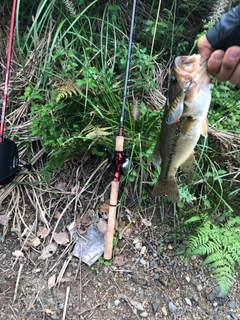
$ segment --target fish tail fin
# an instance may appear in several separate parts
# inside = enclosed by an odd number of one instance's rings
[[[165,181],[158,180],[155,186],[154,187],[152,194],[152,196],[158,196],[167,195],[172,202],[179,202],[180,199],[178,187],[176,182],[174,178],[170,178],[169,180]]]

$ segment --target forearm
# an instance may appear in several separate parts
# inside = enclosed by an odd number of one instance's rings
[[[213,49],[221,49],[225,51],[230,47],[235,45],[240,46],[240,6],[238,6],[233,9],[221,16],[221,17],[217,24],[206,33],[206,36],[210,44],[212,45]]]

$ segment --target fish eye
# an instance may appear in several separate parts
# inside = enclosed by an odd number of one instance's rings
[[[172,76],[171,79],[171,84],[173,84],[173,85],[177,83],[177,81],[176,77]]]

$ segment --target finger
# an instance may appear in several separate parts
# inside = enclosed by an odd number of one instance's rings
[[[240,58],[240,47],[236,46],[232,46],[234,47],[230,47],[226,52],[223,58],[220,70],[216,74],[217,79],[221,81],[226,81],[230,79],[232,77],[235,70],[239,62]],[[235,79],[236,75],[235,77],[234,75],[234,81]]]
[[[208,63],[208,70],[211,74],[215,75],[219,73],[221,69],[222,65],[222,63],[224,56],[225,52],[222,50],[217,50],[213,52],[209,58]]]
[[[198,41],[198,46],[199,52],[201,56],[200,61],[200,65],[202,65],[211,55],[213,51],[212,47],[208,40],[207,39],[206,35],[203,35]]]
[[[229,79],[231,83],[236,84],[240,84],[240,63],[238,63],[238,64],[234,70],[230,78]]]

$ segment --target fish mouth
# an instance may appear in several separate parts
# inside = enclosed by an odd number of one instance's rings
[[[183,88],[187,89],[187,86],[190,90],[191,85],[197,82],[193,81],[193,79],[201,78],[206,72],[207,74],[207,62],[203,64],[200,67],[200,58],[201,58],[200,54],[194,54],[190,56],[179,56],[175,58],[174,64],[174,68],[176,76],[176,77],[183,87]]]
[[[175,62],[175,67],[181,71],[189,73],[191,73],[200,68],[201,67],[199,63],[200,61],[200,57],[202,57],[198,54],[195,54],[191,56],[180,56],[176,57]]]

